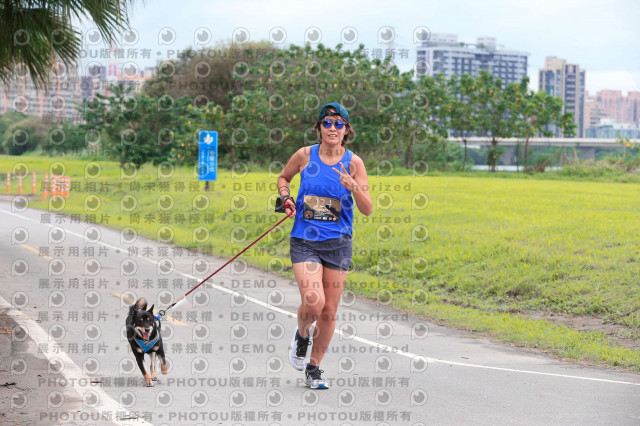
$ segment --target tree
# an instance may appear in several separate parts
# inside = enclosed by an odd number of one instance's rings
[[[570,136],[574,135],[576,126],[571,112],[562,113],[563,105],[561,98],[555,97],[544,91],[533,92],[528,90],[529,77],[525,76],[517,88],[519,93],[513,106],[513,113],[516,117],[515,132],[515,136],[525,140],[525,145],[523,155],[523,160],[525,171],[529,170],[529,139],[541,133],[544,137],[552,137],[555,133],[549,130],[549,125],[554,125],[560,128],[565,136]]]
[[[48,137],[42,147],[43,152],[50,155],[55,155],[65,153],[78,153],[87,147],[87,141],[84,133],[81,128],[70,123],[70,122],[65,121],[61,123],[54,123],[49,132]]]
[[[101,141],[102,149],[109,155],[118,159],[123,167],[125,163],[132,163],[137,167],[147,162],[158,164],[169,160],[176,147],[176,136],[187,131],[186,122],[180,117],[192,104],[192,100],[185,96],[165,105],[161,101],[142,94],[132,96],[132,88],[120,84],[112,88],[112,95],[108,97],[98,93],[94,100],[84,103],[82,113],[85,123],[83,127],[87,133],[99,135],[95,138]]]
[[[617,143],[623,146],[623,155],[620,161],[624,164],[627,160],[627,156],[628,154],[630,159],[635,160],[640,154],[640,143],[636,142],[632,142],[628,137],[623,137],[618,134],[616,136],[616,143]]]
[[[112,42],[120,32],[128,27],[128,14],[131,0],[84,0],[78,1],[64,0],[54,1],[34,0],[30,1],[18,0],[0,0],[0,75],[0,80],[5,86],[9,83],[17,66],[26,66],[35,85],[42,88],[48,81],[50,70],[58,60],[68,65],[75,63],[81,48],[81,33],[72,26],[71,21],[75,18],[82,22],[89,18],[95,25],[106,43]]]
[[[491,171],[495,172],[499,155],[498,144],[500,139],[512,136],[516,127],[516,117],[512,110],[515,102],[517,102],[519,93],[518,84],[510,83],[503,90],[502,80],[494,78],[492,74],[482,70],[476,80],[478,97],[478,129],[487,136],[491,138],[491,144],[489,151],[487,162]]]
[[[203,106],[188,105],[180,116],[181,126],[184,130],[176,133],[176,143],[170,157],[172,161],[181,164],[194,165],[197,161],[199,146],[199,132],[202,130],[215,130],[219,132],[218,147],[221,152],[227,153],[228,145],[222,142],[226,140],[228,133],[227,128],[225,125],[225,119],[228,119],[229,111],[226,115],[221,107],[210,103]],[[224,158],[224,155],[219,154],[220,158]]]
[[[4,114],[0,115],[0,148],[4,149],[5,145],[5,133],[8,127],[17,122],[24,120],[28,116],[20,112],[14,111],[9,111]]]
[[[249,72],[256,62],[259,62],[264,54],[276,49],[263,40],[262,42],[250,42],[242,46],[226,43],[220,43],[210,48],[204,48],[197,50],[190,48],[185,49],[177,60],[160,63],[156,68],[155,76],[145,83],[143,90],[145,94],[157,98],[167,95],[175,99],[184,96],[188,96],[194,100],[195,106],[202,107],[209,103],[222,106],[223,110],[227,111],[231,105],[231,98],[228,94],[239,95],[243,93],[243,83],[252,79],[236,78]]]
[[[462,138],[464,145],[464,149],[463,170],[465,170],[468,156],[467,149],[467,139],[477,131],[478,127],[478,99],[475,82],[474,78],[467,74],[463,74],[459,79],[457,75],[452,75],[448,83],[448,87],[450,94],[450,125],[451,129],[455,135]]]
[[[249,91],[242,95],[229,94],[229,100],[230,108],[225,112],[221,106],[210,103],[203,106],[189,105],[182,118],[185,131],[178,138],[180,155],[179,159],[183,158],[186,163],[197,161],[199,130],[218,130],[218,138],[219,160],[229,166],[241,161],[252,161],[258,163],[264,163],[273,158],[277,149],[277,144],[273,144],[270,130],[267,124],[270,120],[269,116],[263,113],[268,110],[268,97],[263,89]],[[289,135],[282,130],[283,135],[278,135],[277,140]]]
[[[300,146],[315,143],[316,139],[313,128],[322,105],[331,102],[341,102],[349,111],[356,136],[350,143],[350,148],[363,155],[388,148],[395,155],[403,141],[396,130],[405,125],[395,116],[399,93],[411,79],[409,73],[400,73],[388,58],[369,61],[362,45],[354,51],[342,51],[341,44],[332,50],[319,43],[316,49],[292,45],[286,50],[268,51],[252,66],[246,76],[235,76],[243,86],[243,93],[234,97],[235,107],[231,108],[236,133],[246,132],[246,144],[234,147],[239,160],[250,157],[255,161],[266,163],[285,160]]]
[[[415,89],[408,92],[405,96],[411,103],[411,108],[404,108],[411,115],[403,117],[401,128],[406,127],[412,132],[405,138],[408,142],[404,148],[404,166],[408,169],[413,146],[417,143],[439,144],[441,149],[441,158],[446,158],[446,138],[448,134],[452,97],[448,90],[444,75],[440,73],[436,77],[422,76]],[[446,160],[441,165],[446,166]],[[429,152],[428,148],[422,152]]]
[[[15,122],[6,128],[3,139],[4,143],[4,151],[10,155],[19,155],[35,149],[39,146],[45,144],[48,138],[49,130],[49,125],[43,123],[41,117],[29,116],[22,120]]]

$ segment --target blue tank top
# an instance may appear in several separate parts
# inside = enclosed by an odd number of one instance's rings
[[[342,185],[339,174],[333,171],[333,167],[342,172],[341,162],[348,172],[353,153],[347,148],[340,162],[333,165],[327,165],[319,158],[319,144],[311,146],[309,163],[301,172],[300,186],[296,200],[296,215],[290,236],[308,240],[323,241],[328,239],[339,238],[344,235],[352,236],[353,210],[353,200],[351,192]]]

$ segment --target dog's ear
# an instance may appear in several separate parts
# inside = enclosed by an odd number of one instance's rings
[[[155,305],[152,305],[151,308],[148,309],[148,313],[149,311],[152,315],[153,314],[153,310]]]

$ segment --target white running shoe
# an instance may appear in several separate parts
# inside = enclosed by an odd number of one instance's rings
[[[306,364],[307,366],[309,360],[307,356],[308,349],[310,345],[311,341],[310,337],[306,339],[298,339],[298,332],[296,331],[290,345],[289,350],[289,360],[291,364],[296,370],[301,371],[305,370]]]

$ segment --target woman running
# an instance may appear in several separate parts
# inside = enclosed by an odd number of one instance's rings
[[[289,350],[289,359],[292,366],[299,371],[305,370],[305,382],[311,389],[329,389],[322,377],[321,363],[334,333],[337,309],[352,259],[352,230],[354,201],[359,211],[368,217],[372,212],[372,202],[368,187],[367,173],[362,159],[344,147],[355,134],[350,122],[347,110],[340,103],[330,103],[322,107],[315,128],[320,143],[301,148],[292,156],[278,178],[279,202],[280,210],[295,218],[290,240],[290,256],[302,301],[297,312],[298,328],[292,340]],[[297,173],[301,173],[301,180],[296,202],[290,195],[290,182]],[[314,322],[313,336],[309,335]]]

